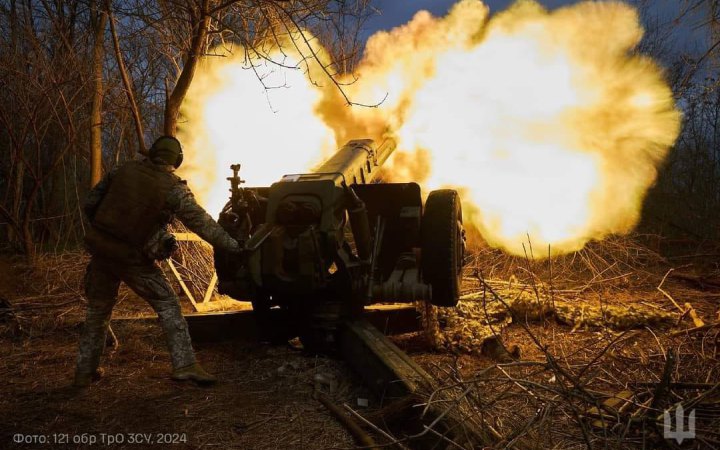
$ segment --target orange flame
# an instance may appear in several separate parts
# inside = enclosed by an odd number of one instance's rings
[[[265,92],[252,71],[240,69],[243,62],[229,56],[206,64],[197,75],[184,112],[188,120],[180,135],[197,163],[213,157],[217,163],[206,170],[187,170],[192,187],[200,188],[201,198],[215,213],[227,198],[224,176],[231,162],[242,161],[249,182],[268,184],[288,172],[304,172],[347,139],[394,135],[399,147],[384,171],[391,181],[420,181],[426,190],[451,186],[463,191],[466,219],[492,245],[522,256],[524,242],[557,254],[580,249],[586,242],[615,233],[628,233],[638,222],[644,196],[656,177],[658,167],[679,134],[680,116],[660,69],[650,58],[633,53],[643,34],[635,9],[625,4],[586,2],[548,12],[532,0],[525,0],[488,20],[488,9],[477,0],[462,0],[442,19],[421,11],[407,24],[388,32],[380,32],[368,39],[365,56],[346,91],[351,100],[371,105],[386,97],[377,108],[347,107],[339,92],[312,63],[290,64],[298,69],[276,68],[274,73],[284,81],[282,89]]]

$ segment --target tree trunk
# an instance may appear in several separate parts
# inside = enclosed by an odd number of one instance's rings
[[[114,19],[110,7],[110,1],[108,0],[106,7],[109,15],[109,21],[114,50],[119,72],[120,72],[128,101],[132,113],[135,126],[136,136],[138,143],[138,152],[147,156],[147,151],[144,140],[144,132],[140,112],[135,98],[133,86],[131,82],[130,77],[126,69],[115,26]]]
[[[14,178],[13,201],[11,213],[16,220],[20,217],[21,208],[23,195],[25,168],[24,164],[21,160],[21,158],[15,158],[15,174]],[[9,239],[12,243],[16,238],[18,242],[22,242],[22,236],[13,234],[15,232],[10,229],[9,232]],[[21,152],[24,150],[20,149],[18,150]]]
[[[709,13],[710,17],[710,23],[711,45],[713,45],[720,42],[720,1],[716,0],[711,0]],[[720,48],[715,48],[712,60],[715,67],[715,70],[720,69]],[[716,82],[720,83],[717,79]]]
[[[95,1],[91,1],[90,5],[91,9],[91,21],[94,33],[93,56],[93,77],[94,85],[91,111],[90,118],[91,123],[90,134],[90,159],[91,173],[90,182],[92,188],[100,181],[102,175],[102,118],[103,82],[104,40],[104,33],[107,20],[107,13],[99,8]]]
[[[201,17],[193,34],[191,45],[188,54],[177,82],[171,94],[167,97],[166,101],[164,119],[164,134],[170,136],[175,136],[177,129],[177,125],[180,107],[190,86],[199,61],[205,51],[205,47],[208,27],[210,22],[209,9],[209,0],[203,0]]]

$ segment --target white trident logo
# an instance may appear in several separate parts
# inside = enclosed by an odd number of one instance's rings
[[[682,404],[679,404],[675,410],[675,431],[672,430],[673,421],[669,410],[665,410],[663,414],[663,426],[664,432],[663,434],[666,439],[675,439],[679,446],[686,439],[691,439],[695,438],[695,411],[693,408],[688,417],[688,428],[685,430],[685,413]]]

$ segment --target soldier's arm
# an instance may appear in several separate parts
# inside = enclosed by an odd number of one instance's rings
[[[172,211],[181,222],[192,231],[216,248],[232,252],[241,250],[238,242],[229,235],[196,201],[193,194],[183,181],[171,190],[168,197],[168,205]]]
[[[83,206],[83,210],[87,218],[92,221],[96,211],[100,203],[107,192],[112,180],[119,167],[116,167],[111,170],[90,190]]]

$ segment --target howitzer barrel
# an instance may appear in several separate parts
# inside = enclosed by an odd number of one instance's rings
[[[389,157],[396,148],[396,142],[392,139],[386,139],[379,145],[375,146],[373,140],[367,139],[350,141],[320,166],[313,171],[318,174],[327,173],[338,173],[343,175],[346,184],[367,184],[373,181],[379,173],[379,169]]]

